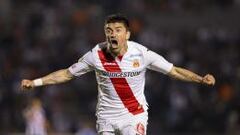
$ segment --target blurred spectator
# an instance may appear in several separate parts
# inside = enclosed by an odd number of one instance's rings
[[[24,118],[25,118],[26,126],[25,134],[28,135],[47,135],[47,121],[44,110],[42,106],[42,104],[40,100],[35,98],[35,99],[32,100],[29,105],[23,112]]]

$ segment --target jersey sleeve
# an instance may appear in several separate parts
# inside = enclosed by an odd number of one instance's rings
[[[94,70],[93,66],[94,61],[92,53],[92,51],[90,51],[87,53],[79,59],[77,63],[75,63],[68,68],[68,69],[72,75],[73,74],[75,76],[80,76],[84,74],[93,70]]]
[[[173,64],[169,62],[164,58],[160,55],[150,50],[147,50],[146,53],[147,64],[147,68],[155,71],[160,72],[164,74],[165,74],[169,73],[173,66]]]

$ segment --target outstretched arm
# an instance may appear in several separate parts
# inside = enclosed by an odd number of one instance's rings
[[[208,74],[203,77],[194,73],[193,72],[186,69],[185,69],[178,67],[173,66],[171,70],[168,74],[168,75],[172,77],[180,80],[192,82],[201,83],[209,85],[214,85],[215,83],[215,79],[212,75]]]
[[[31,89],[38,86],[48,85],[55,84],[63,83],[68,81],[74,78],[73,77],[73,76],[68,69],[61,69],[63,70],[59,70],[55,72],[49,74],[41,78],[40,78],[33,80],[28,80],[26,79],[22,80],[21,85],[22,90]]]

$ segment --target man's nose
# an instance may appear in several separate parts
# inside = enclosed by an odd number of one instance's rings
[[[110,35],[111,38],[115,38],[116,37],[116,33],[114,32],[113,31]]]

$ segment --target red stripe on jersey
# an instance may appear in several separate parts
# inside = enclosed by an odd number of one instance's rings
[[[128,111],[134,115],[144,112],[143,108],[136,99],[126,79],[127,78],[110,78],[111,81],[117,93],[124,105],[128,110]],[[105,70],[109,72],[121,72],[121,70],[119,66],[115,60],[111,58],[108,59],[106,55],[103,51],[98,51],[98,54],[102,64]],[[106,64],[104,63],[109,62],[113,64]]]

